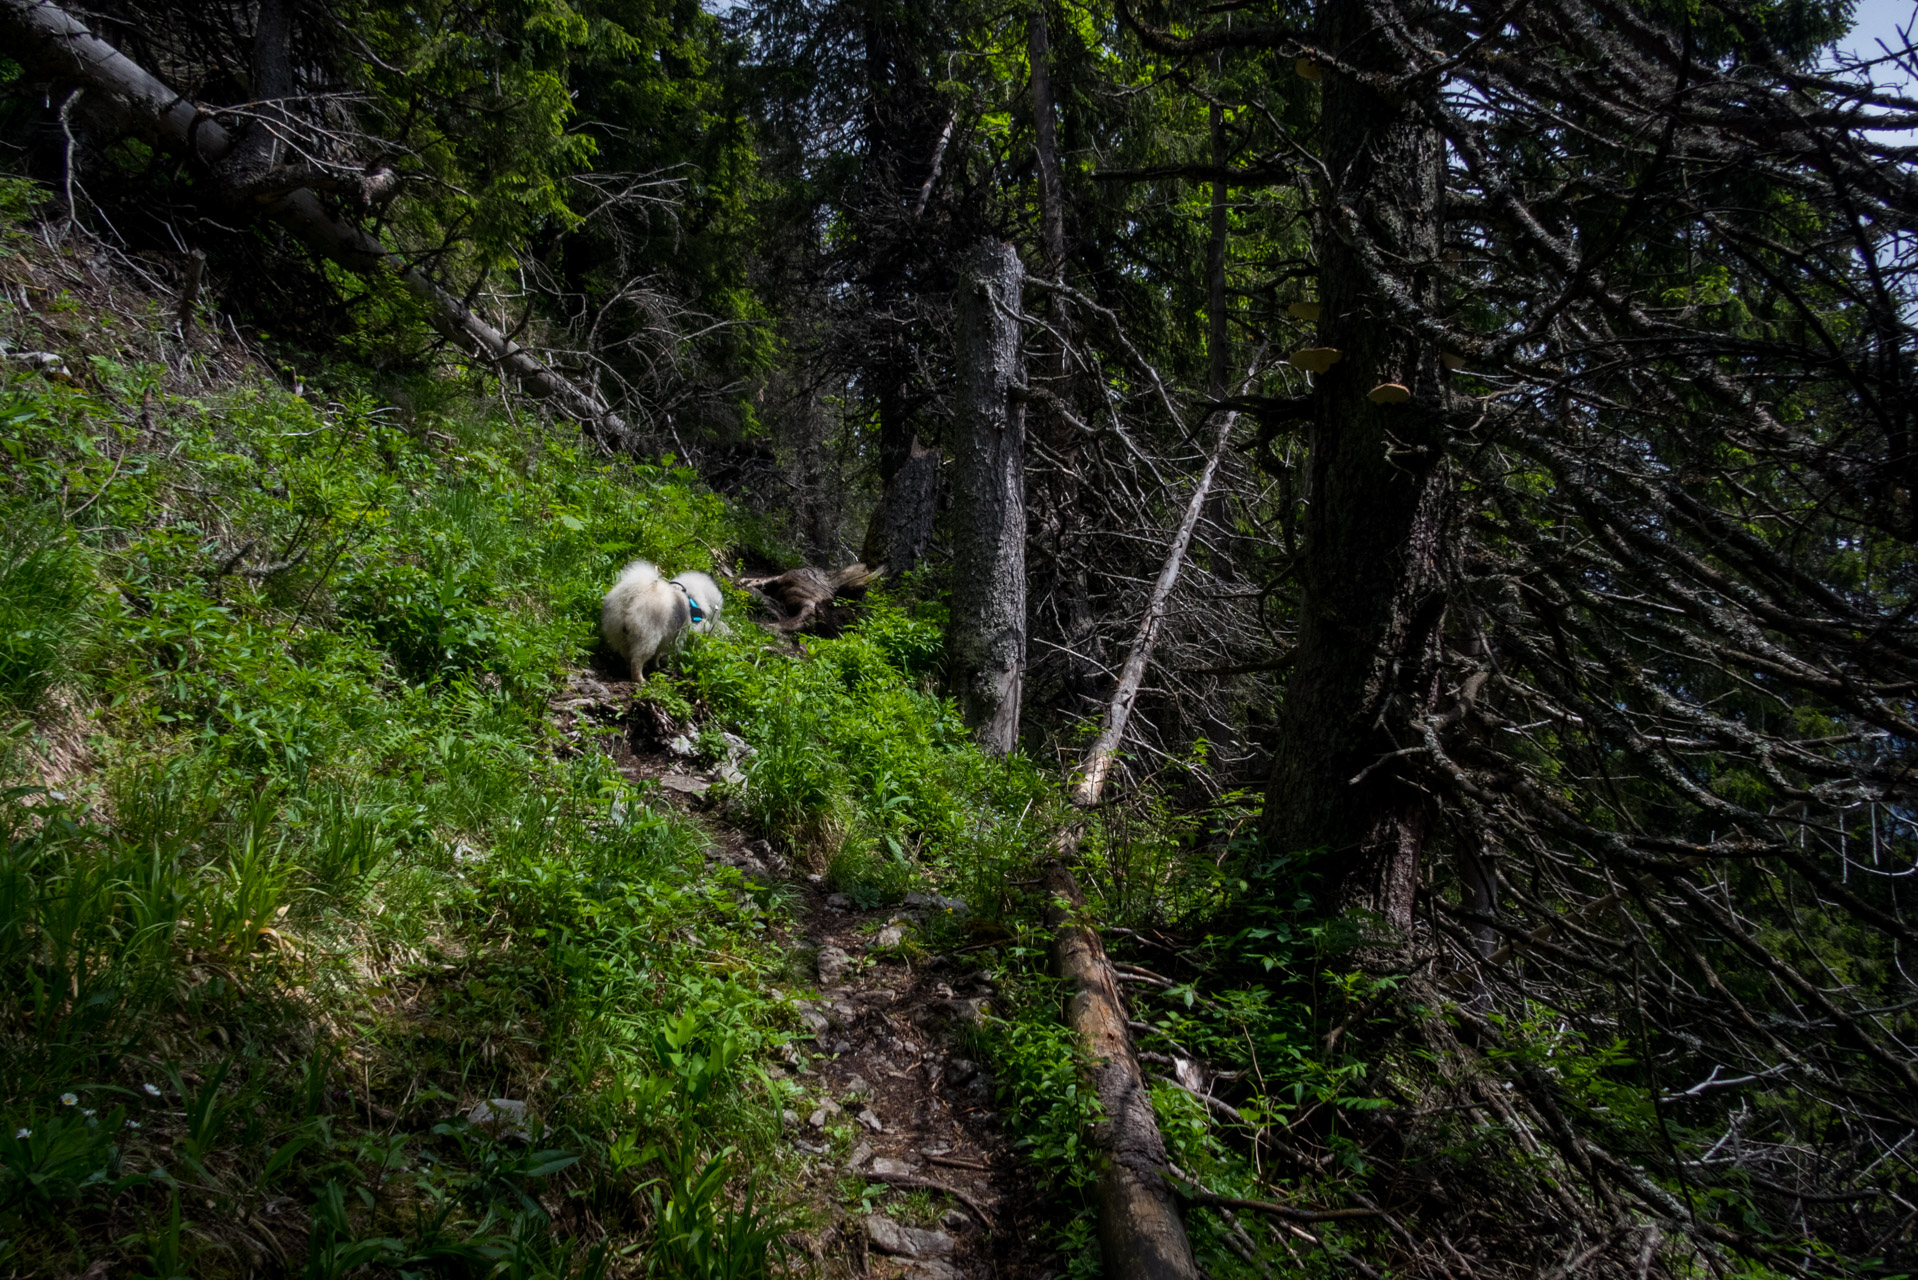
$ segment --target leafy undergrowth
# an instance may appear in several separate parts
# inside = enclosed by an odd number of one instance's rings
[[[1660,1141],[1670,1121],[1632,1077],[1637,1053],[1626,1038],[1594,1043],[1568,1030],[1562,1015],[1543,1003],[1494,1009],[1469,987],[1438,985],[1417,965],[1370,963],[1359,925],[1324,907],[1311,856],[1271,856],[1249,837],[1257,811],[1230,794],[1208,813],[1169,814],[1143,793],[1089,816],[1080,881],[1116,964],[1195,1253],[1205,1274],[1216,1277],[1445,1275],[1516,1277],[1569,1274],[1566,1260],[1595,1249],[1571,1224],[1590,1192],[1588,1175],[1554,1152],[1547,1127],[1564,1117],[1526,1111],[1518,1088],[1547,1077],[1564,1110],[1621,1145]],[[1076,1280],[1101,1274],[1089,1196],[1098,1171],[1084,1144],[1097,1104],[1086,1095],[1077,1046],[1059,1024],[1060,1000],[1035,899],[1022,898],[1002,922],[1012,939],[988,954],[1002,998],[980,1037],[1001,1078],[1000,1098],[1026,1157],[1050,1180],[1060,1205],[1059,1250]],[[1716,1271],[1696,1240],[1669,1238],[1650,1226],[1638,1229],[1622,1275],[1790,1275],[1752,1262]],[[1654,1185],[1680,1203],[1690,1188]]]
[[[979,753],[952,704],[932,692],[932,675],[944,656],[939,625],[911,608],[880,601],[869,607],[859,625],[838,639],[807,638],[803,660],[793,661],[751,627],[706,639],[683,656],[678,674],[654,683],[647,696],[703,706],[755,748],[743,782],[729,798],[735,816],[779,841],[863,909],[895,901],[912,889],[934,889],[964,897],[982,918],[996,918],[1010,905],[1007,877],[1022,874],[1056,819],[1056,784],[1022,757],[992,760]]]
[[[741,783],[717,791],[732,816],[765,834],[863,908],[928,890],[965,899],[968,911],[935,916],[906,947],[908,960],[965,956],[958,968],[987,967],[998,991],[991,1014],[968,1034],[997,1077],[995,1100],[1020,1151],[1047,1190],[1056,1251],[1075,1278],[1101,1274],[1091,1190],[1099,1169],[1086,1135],[1098,1108],[1083,1079],[1084,1055],[1061,1020],[1062,992],[1053,977],[1038,874],[1068,816],[1058,781],[1022,757],[991,761],[978,753],[951,705],[930,691],[943,645],[935,609],[881,598],[839,639],[807,639],[800,661],[751,628],[703,640],[642,693],[675,720],[704,726],[699,745],[733,731],[754,748]],[[1304,894],[1279,905],[1270,895],[1290,874],[1284,866],[1247,870],[1253,809],[1238,795],[1208,812],[1180,814],[1143,790],[1095,813],[1080,844],[1081,878],[1116,955],[1178,972],[1130,984],[1162,1129],[1179,1172],[1212,1193],[1255,1199],[1272,1197],[1271,1144],[1289,1133],[1313,1135],[1314,1168],[1286,1170],[1286,1199],[1346,1207],[1376,1181],[1355,1126],[1383,1105],[1374,1088],[1378,1065],[1325,1035],[1340,1020],[1383,1020],[1391,988],[1349,970],[1350,933],[1323,921]],[[1270,1231],[1260,1217],[1192,1203],[1185,1218],[1206,1275],[1252,1279],[1280,1267],[1288,1274],[1353,1275],[1353,1257],[1378,1253],[1379,1222],[1342,1218],[1300,1234]],[[1175,1057],[1227,1072],[1233,1105],[1210,1107],[1176,1084]],[[1171,963],[1154,959],[1153,946],[1187,952]]]
[[[55,378],[21,374],[0,386],[0,700],[5,725],[0,844],[0,1270],[58,1276],[103,1260],[114,1274],[219,1276],[266,1272],[551,1275],[764,1273],[788,1224],[749,1171],[776,1136],[776,1113],[755,1067],[788,1039],[784,958],[765,941],[780,904],[729,869],[708,867],[700,831],[593,755],[556,759],[545,698],[592,643],[599,593],[624,557],[700,567],[729,536],[725,510],[681,471],[593,460],[565,427],[547,429],[454,387],[421,386],[404,413],[340,379],[328,395],[297,396],[257,373],[208,386],[189,351],[170,364],[116,361],[98,330]],[[0,316],[11,349],[58,349],[76,302],[53,290]],[[127,331],[127,347],[152,350],[151,330]]]
[[[725,797],[733,812],[815,866],[860,906],[890,901],[912,888],[963,896],[971,912],[927,926],[920,955],[961,953],[992,971],[999,998],[971,1037],[999,1079],[995,1098],[1020,1151],[1048,1189],[1055,1248],[1075,1278],[1101,1274],[1091,1191],[1099,1170],[1086,1133],[1098,1114],[1073,1034],[1063,1025],[1036,875],[1066,817],[1057,781],[1023,759],[985,760],[926,681],[940,650],[935,618],[882,600],[842,639],[807,641],[805,661],[791,662],[755,631],[703,642],[645,693],[675,714],[738,732],[755,748],[742,783]],[[1178,815],[1143,791],[1097,812],[1081,841],[1081,878],[1113,948],[1139,982],[1129,984],[1163,1134],[1179,1173],[1209,1193],[1255,1200],[1274,1197],[1274,1146],[1293,1138],[1313,1146],[1310,1169],[1284,1163],[1284,1196],[1290,1203],[1349,1208],[1380,1181],[1364,1143],[1366,1118],[1380,1110],[1380,1063],[1355,1050],[1366,1027],[1392,1016],[1392,987],[1351,970],[1349,930],[1326,924],[1289,866],[1249,868],[1251,807],[1239,796],[1208,812]],[[1254,1215],[1193,1202],[1185,1218],[1206,1275],[1354,1274],[1354,1259],[1390,1251],[1379,1220],[1347,1217],[1293,1231]],[[1209,1105],[1176,1084],[1178,1058],[1228,1074],[1205,1083],[1232,1102]],[[1495,1145],[1469,1135],[1447,1158]],[[1294,897],[1277,903],[1273,888],[1299,882]]]

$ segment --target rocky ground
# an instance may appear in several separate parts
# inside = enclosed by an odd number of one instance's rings
[[[685,732],[649,703],[634,703],[631,683],[583,672],[553,708],[560,729],[584,747],[589,725],[621,730],[600,740],[632,781],[651,780],[701,822],[713,839],[710,857],[794,894],[794,925],[781,940],[817,982],[794,1005],[812,1040],[795,1045],[773,1074],[798,1086],[782,1128],[800,1184],[779,1187],[783,1197],[810,1205],[816,1225],[799,1242],[826,1276],[912,1280],[1049,1280],[1064,1269],[1040,1242],[1041,1206],[1026,1170],[1017,1162],[993,1104],[994,1082],[966,1050],[969,1029],[987,1014],[993,994],[988,978],[957,949],[943,954],[926,946],[966,911],[964,902],[915,893],[899,904],[865,911],[770,845],[733,825],[708,794],[715,784],[736,777],[744,743],[725,761],[700,763]]]

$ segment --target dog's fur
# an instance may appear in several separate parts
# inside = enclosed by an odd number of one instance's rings
[[[635,681],[644,679],[646,666],[679,650],[688,632],[705,633],[717,628],[724,603],[718,587],[708,575],[695,571],[683,573],[670,580],[663,579],[655,565],[642,560],[626,565],[604,599],[600,629],[607,644],[627,659]],[[703,618],[697,623],[692,622],[688,595],[699,603]]]

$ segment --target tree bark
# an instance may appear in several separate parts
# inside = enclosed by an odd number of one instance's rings
[[[1222,105],[1215,100],[1209,104],[1209,121],[1215,171],[1212,186],[1208,264],[1208,326],[1209,392],[1215,400],[1225,397],[1228,368],[1228,345],[1226,311],[1226,275],[1225,266],[1229,226],[1228,183],[1226,170],[1227,144]]]
[[[1106,1280],[1198,1280],[1199,1273],[1164,1170],[1167,1158],[1146,1082],[1130,1043],[1124,1008],[1098,933],[1075,922],[1083,905],[1074,879],[1062,863],[1056,860],[1047,868],[1046,883],[1051,902],[1047,917],[1054,930],[1054,962],[1069,991],[1065,1021],[1080,1036],[1091,1061],[1091,1077],[1106,1116],[1090,1136],[1102,1162],[1095,1194],[1099,1206],[1098,1231]]]
[[[983,750],[1004,755],[1016,745],[1026,648],[1024,445],[1025,380],[1019,315],[1023,269],[1012,245],[987,239],[966,258],[956,304],[958,388],[952,485],[953,583],[948,642],[948,682]]]
[[[1029,57],[1035,132],[1035,149],[1040,194],[1041,240],[1047,274],[1057,279],[1063,269],[1065,257],[1063,200],[1063,186],[1059,165],[1055,110],[1050,73],[1050,52],[1045,0],[1036,0],[1029,30]]]
[[[904,430],[906,450],[889,468],[882,459],[882,498],[872,515],[862,552],[865,562],[895,576],[911,571],[922,560],[933,533],[937,511],[941,456],[939,449],[924,444],[909,427]]]
[[[1085,441],[1066,415],[1076,411],[1077,400],[1071,349],[1077,331],[1072,302],[1054,292],[1046,298],[1048,324],[1056,337],[1043,357],[1044,386],[1068,412],[1051,414],[1045,445],[1058,462],[1038,473],[1032,494],[1033,519],[1029,544],[1035,555],[1031,624],[1034,636],[1050,642],[1031,696],[1077,717],[1097,700],[1104,679],[1099,660],[1100,638],[1092,610],[1089,559],[1084,553],[1084,522],[1079,461]],[[1045,275],[1063,282],[1067,263],[1065,195],[1059,153],[1058,124],[1048,20],[1048,0],[1034,0],[1029,27],[1030,90],[1038,192],[1040,246]]]
[[[158,146],[186,156],[228,191],[218,167],[235,149],[235,136],[57,6],[41,0],[0,0],[0,34],[6,35],[8,51],[28,65],[83,85],[113,105],[119,124]],[[264,211],[317,253],[359,274],[391,271],[407,289],[428,304],[435,328],[495,365],[533,395],[552,400],[566,412],[580,418],[594,436],[610,447],[631,449],[635,442],[631,431],[617,415],[462,304],[453,295],[358,226],[331,216],[314,191],[301,187],[265,204]]]
[[[254,117],[240,133],[222,167],[230,182],[238,184],[267,171],[279,163],[285,147],[276,126],[285,118],[286,104],[295,91],[291,59],[291,15],[288,0],[259,0],[255,25],[251,62]]]
[[[865,56],[860,129],[863,145],[858,192],[850,211],[870,309],[870,325],[854,358],[860,384],[870,387],[877,419],[881,498],[867,526],[862,555],[895,577],[916,568],[930,543],[940,490],[939,455],[918,437],[918,406],[925,398],[916,356],[925,324],[920,301],[939,255],[939,240],[950,234],[944,222],[927,217],[957,120],[953,106],[943,103],[927,73],[928,59],[941,47],[933,18],[912,6],[857,5],[858,40]]]
[[[1432,817],[1429,798],[1408,778],[1401,749],[1415,747],[1436,693],[1438,639],[1445,606],[1447,491],[1441,453],[1439,351],[1403,324],[1366,269],[1367,252],[1405,272],[1401,280],[1429,311],[1434,303],[1443,175],[1441,139],[1413,101],[1381,86],[1403,71],[1368,0],[1326,0],[1319,10],[1316,40],[1361,74],[1326,69],[1323,85],[1321,160],[1327,175],[1316,235],[1320,272],[1320,344],[1343,351],[1343,360],[1316,378],[1305,511],[1297,660],[1286,691],[1264,821],[1264,840],[1278,852],[1318,851],[1341,906],[1374,914],[1400,934],[1410,933],[1420,854]],[[1368,393],[1387,381],[1409,387],[1413,396],[1402,404],[1374,404]]]
[[[1215,98],[1209,105],[1209,122],[1214,168],[1211,197],[1208,263],[1208,393],[1215,402],[1227,397],[1231,346],[1228,320],[1227,267],[1230,227],[1229,209],[1228,138],[1222,104]],[[1213,544],[1214,553],[1229,561],[1241,554],[1241,539],[1234,535],[1229,499],[1221,492],[1207,501],[1202,515],[1221,535]],[[1214,54],[1214,72],[1223,70],[1222,54]],[[1229,438],[1230,420],[1237,415],[1228,412],[1225,438]]]

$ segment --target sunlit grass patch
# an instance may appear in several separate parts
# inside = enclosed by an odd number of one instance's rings
[[[979,752],[953,706],[925,688],[924,676],[941,642],[935,625],[881,600],[845,636],[810,640],[802,662],[777,652],[756,629],[704,638],[683,657],[675,682],[755,747],[733,801],[736,812],[867,907],[896,900],[915,884],[964,887],[986,899],[999,897],[1007,868],[1027,866],[1032,847],[996,837],[1002,829],[1039,833],[1057,806],[1056,787],[1023,756],[995,761]]]
[[[718,1224],[733,1275],[762,1272],[783,1219],[756,1186],[751,1159],[777,1132],[751,1064],[784,1041],[783,957],[765,942],[780,902],[706,866],[704,833],[625,783],[600,755],[557,761],[544,698],[591,645],[599,592],[622,559],[641,554],[684,565],[724,539],[724,510],[680,473],[590,460],[561,435],[490,409],[407,426],[363,394],[316,404],[261,384],[190,404],[154,392],[159,377],[104,367],[122,391],[104,397],[17,381],[0,388],[0,443],[15,461],[0,484],[11,539],[0,561],[0,609],[11,645],[0,657],[0,698],[15,716],[40,714],[54,688],[86,707],[95,771],[46,788],[30,723],[8,739],[0,820],[0,1259],[16,1270],[81,1271],[110,1221],[115,1257],[152,1275],[502,1266],[519,1274],[594,1275],[620,1250],[684,1251],[662,1221]],[[519,1107],[508,1130],[467,1119],[490,1098]],[[724,1042],[695,1082],[684,1053]]]

